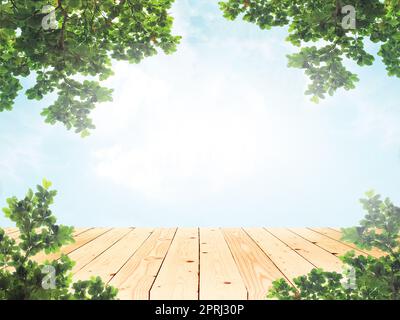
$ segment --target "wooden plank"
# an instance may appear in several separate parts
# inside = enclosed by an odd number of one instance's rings
[[[15,231],[8,235],[11,238],[15,240],[17,244],[19,244],[21,240],[19,239],[20,233],[19,229],[15,227]],[[42,262],[47,259],[43,257],[47,256],[43,253],[42,252],[33,257],[32,256],[32,260],[39,262]],[[77,231],[74,232],[73,235],[74,236],[87,230],[91,228],[85,228],[85,230],[81,230]],[[6,269],[8,270],[12,270],[12,268],[10,267]],[[51,256],[50,254],[49,257]]]
[[[151,235],[118,272],[111,280],[109,284],[118,288],[118,298],[125,300],[148,300],[150,297],[150,290],[158,273],[162,263],[166,255],[176,231],[176,228],[170,228],[168,229],[155,229]]]
[[[75,263],[71,273],[75,274],[77,272],[98,256],[100,255],[122,238],[129,232],[133,229],[131,228],[116,228],[104,233],[95,239],[75,250],[68,255]]]
[[[266,255],[257,245],[242,229],[234,228],[223,228],[222,231],[235,260],[245,284],[248,292],[248,299],[255,300],[265,299],[269,289],[271,286],[273,281],[280,278],[284,278],[284,275],[280,271]]]
[[[311,242],[333,254],[339,256],[341,256],[350,251],[354,250],[357,255],[362,255],[367,256],[367,254],[357,249],[354,249],[341,242],[334,240],[324,235],[309,229],[305,228],[289,228],[289,230],[293,232]]]
[[[110,228],[94,228],[77,235],[75,238],[75,242],[71,244],[62,247],[59,252],[53,253],[47,255],[41,252],[36,255],[33,259],[37,262],[43,262],[47,260],[50,261],[55,260],[60,258],[61,254],[68,254],[79,248],[92,241],[101,235],[111,230]]]
[[[214,228],[200,228],[200,300],[247,300],[247,290],[231,253],[222,233],[221,230]]]
[[[15,240],[17,244],[18,243],[20,242],[19,235],[20,237],[20,231],[18,230],[14,232],[6,235],[8,236],[8,237]]]
[[[75,238],[76,236],[85,232],[91,229],[92,229],[94,228],[87,227],[83,227],[75,228],[74,226],[74,230],[73,235]]]
[[[19,228],[7,228],[6,233],[9,237],[19,242],[19,237],[20,233]],[[74,228],[73,236],[75,237],[76,236],[92,228]]]
[[[52,255],[45,256],[45,253],[41,252],[34,257],[32,257],[32,260],[39,262],[41,262],[46,261],[46,257],[52,258]],[[21,241],[20,240],[19,237],[20,233],[18,228],[15,228],[15,231],[7,236],[15,240],[17,244]],[[75,238],[75,235],[82,233],[91,228],[85,228],[85,230],[81,230],[75,231],[73,234]],[[11,266],[6,269],[8,270],[12,270]],[[56,253],[56,254],[53,255],[58,255],[57,259],[58,257],[61,255]],[[52,260],[50,259],[49,259],[47,258],[48,260]]]
[[[6,235],[9,235],[18,231],[19,229],[16,227],[6,227],[8,228],[3,228],[3,231],[4,229]]]
[[[245,230],[249,235],[267,255],[285,276],[290,280],[301,275],[309,273],[315,266],[283,242],[262,228],[245,228]]]
[[[281,228],[266,228],[266,230],[286,244],[311,263],[318,268],[322,268],[326,271],[333,271],[342,272],[343,265],[339,258],[323,249],[319,247],[307,240],[292,232],[287,229]]]
[[[98,276],[102,278],[105,283],[109,282],[111,279],[134,253],[152,233],[153,229],[147,228],[139,228],[132,230],[118,242],[77,272],[73,277],[74,281],[83,280],[87,280],[94,276]]]
[[[158,275],[150,292],[150,299],[163,300],[169,299],[176,300],[196,300],[200,297],[198,296],[199,274],[199,232],[198,228],[180,228],[177,231],[173,241],[162,265]]]
[[[19,237],[20,233],[18,228],[6,228],[5,231],[7,236],[11,239],[15,240],[16,244],[17,244],[20,242]],[[4,270],[11,271],[15,270],[14,267],[7,266],[2,266],[1,268],[0,266],[0,270]]]
[[[322,234],[329,237],[334,239],[338,241],[341,241],[341,237],[342,233],[336,230],[332,229],[328,227],[310,227],[312,228],[307,228],[309,229]]]
[[[20,237],[20,232],[18,228],[16,228],[18,229],[14,232],[8,235],[8,236],[16,241],[16,244],[19,244],[21,240],[20,241],[19,235]],[[80,228],[77,230],[75,229],[73,233],[73,237],[75,238],[78,235],[92,228]],[[45,257],[45,253],[40,253],[36,256],[32,258],[37,262],[42,261],[43,261],[47,258],[43,258]],[[58,253],[54,254],[57,255],[57,254]],[[51,255],[48,256],[51,257]],[[35,260],[38,259],[40,260]],[[58,257],[57,258],[58,260]]]
[[[372,256],[376,257],[380,257],[384,255],[385,255],[385,253],[377,248],[372,248],[371,250],[367,250],[358,248],[355,244],[342,241],[342,239],[341,241],[342,233],[332,229],[328,228],[308,228],[314,231],[324,235],[332,239],[340,242],[348,246],[353,249],[356,249]]]

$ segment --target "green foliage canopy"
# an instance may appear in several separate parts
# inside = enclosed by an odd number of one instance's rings
[[[343,240],[353,243],[363,249],[378,248],[387,254],[377,258],[370,256],[355,256],[354,251],[348,252],[341,258],[345,265],[350,267],[342,274],[335,272],[327,272],[320,269],[313,269],[309,274],[292,279],[296,287],[290,285],[283,279],[276,280],[268,295],[271,298],[286,299],[290,300],[299,299],[312,300],[316,299],[377,300],[400,300],[400,294],[400,208],[395,206],[389,199],[381,200],[380,196],[372,192],[367,192],[367,198],[361,200],[367,214],[358,227],[343,229]],[[355,277],[354,286],[347,285],[349,270],[353,270]]]
[[[87,135],[94,126],[89,116],[96,103],[110,101],[112,90],[101,86],[98,80],[105,80],[112,74],[111,65],[112,59],[137,63],[146,57],[154,55],[161,49],[168,54],[175,51],[181,37],[171,35],[173,18],[167,13],[174,0],[55,0],[51,1],[41,0],[0,0],[0,111],[11,110],[15,99],[22,88],[20,78],[33,74],[36,78],[36,84],[26,91],[27,98],[41,100],[49,93],[56,92],[58,97],[54,103],[44,109],[42,113],[47,123],[54,124],[61,121],[68,129],[74,128],[77,133]],[[49,17],[42,9],[49,4],[54,6],[57,27],[44,30],[42,22]]]
[[[357,75],[347,70],[343,60],[349,59],[355,62],[360,66],[372,65],[374,61],[374,56],[368,52],[366,46],[367,40],[380,44],[380,48],[378,53],[386,67],[389,76],[400,77],[400,0],[308,0],[225,0],[220,3],[221,10],[227,19],[233,20],[241,16],[244,20],[258,25],[261,29],[288,26],[288,35],[287,40],[300,49],[298,53],[288,55],[288,66],[303,69],[311,81],[305,94],[312,95],[312,101],[317,102],[328,94],[333,95],[338,88],[353,89],[358,79]],[[352,5],[356,11],[356,29],[343,29],[342,22],[348,12],[342,13],[342,8],[347,5]],[[307,42],[315,45],[306,46]]]
[[[99,277],[84,281],[79,281],[72,284],[72,276],[71,272],[74,262],[65,255],[61,255],[60,259],[40,264],[35,261],[34,256],[41,252],[50,253],[58,251],[62,245],[73,242],[72,233],[74,228],[56,224],[56,219],[50,208],[56,194],[56,190],[49,190],[51,184],[44,179],[43,185],[38,185],[35,193],[30,189],[23,199],[19,200],[15,197],[7,199],[8,207],[3,209],[7,218],[14,222],[20,231],[19,243],[5,234],[4,230],[0,228],[0,300],[59,300],[114,299],[117,293],[116,289],[110,286],[105,286]],[[54,270],[54,286],[42,285],[49,270]]]

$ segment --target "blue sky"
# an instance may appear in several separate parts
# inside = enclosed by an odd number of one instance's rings
[[[0,113],[0,205],[4,206],[6,197],[14,195],[21,196],[45,177],[50,180],[59,192],[53,210],[61,223],[78,226],[345,226],[355,225],[364,214],[357,200],[370,188],[400,203],[400,130],[399,79],[388,77],[379,58],[373,67],[361,68],[351,65],[361,79],[355,91],[343,91],[315,106],[304,94],[307,81],[301,70],[287,68],[285,55],[296,50],[284,40],[286,33],[284,29],[265,31],[241,21],[230,22],[223,19],[215,0],[197,1],[182,0],[174,5],[172,13],[175,18],[174,32],[184,37],[175,55],[167,56],[160,54],[134,66],[120,61],[114,65],[115,75],[106,83],[115,89],[113,102],[99,105],[93,116],[97,128],[90,137],[83,139],[61,126],[45,125],[39,111],[55,97],[39,102],[28,101],[22,93],[18,98],[13,111]],[[0,225],[9,225],[1,216]],[[32,81],[25,79],[24,84],[28,87]]]

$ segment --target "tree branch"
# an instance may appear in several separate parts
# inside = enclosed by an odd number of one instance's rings
[[[68,18],[68,14],[66,10],[62,7],[62,0],[58,0],[58,5],[62,12],[63,16],[63,21],[62,25],[60,38],[59,42],[59,46],[64,52],[65,46],[65,33],[66,25]]]

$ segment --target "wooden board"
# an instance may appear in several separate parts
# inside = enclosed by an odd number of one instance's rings
[[[164,300],[168,299],[177,300],[198,300],[199,272],[199,232],[198,228],[180,228],[176,233],[174,240],[166,256],[163,264],[150,292],[150,299]]]
[[[257,245],[242,229],[236,228],[223,228],[222,230],[225,238],[229,246],[244,282],[248,292],[248,299],[258,300],[265,299],[268,291],[274,280],[285,277],[278,269],[275,265]]]
[[[8,237],[15,240],[17,244],[18,243],[20,242],[19,235],[20,237],[20,233],[19,230],[15,230],[17,231],[7,234]]]
[[[337,241],[341,241],[342,234],[338,231],[328,228],[309,228],[312,230],[328,237]],[[375,257],[380,257],[384,255],[386,254],[382,251],[376,248],[372,248],[371,250],[367,250],[358,248],[357,246],[351,243],[345,242],[346,245],[353,249],[356,249],[365,253],[371,255]]]
[[[19,241],[20,232],[18,228],[6,228],[6,235],[13,239],[17,241],[17,244],[20,240]],[[75,228],[74,232],[73,233],[73,237],[75,237],[80,234],[92,228]]]
[[[107,250],[129,232],[132,228],[120,228],[116,229],[112,229],[109,231],[104,233],[98,237],[88,243],[84,246],[80,247],[67,255],[75,262],[75,264],[72,270],[73,274],[74,274],[85,266],[90,262]]]
[[[48,255],[39,254],[33,258],[39,262],[58,259],[62,253],[70,256],[76,263],[73,273],[74,280],[87,279],[92,275],[101,277],[106,282],[119,290],[118,299],[191,299],[195,300],[232,299],[265,299],[272,282],[282,277],[289,282],[295,277],[308,273],[314,266],[329,271],[342,272],[342,264],[337,255],[352,249],[351,245],[340,241],[340,233],[331,228],[302,228],[298,229],[274,228],[166,228],[76,228],[74,232],[75,243],[63,247],[60,252]],[[18,241],[19,232],[15,230],[7,230]],[[12,271],[10,267],[6,269]]]
[[[109,282],[114,275],[120,270],[127,261],[152,233],[153,229],[147,228],[133,229],[119,241],[102,254],[97,257],[84,267],[75,273],[73,277],[74,281],[83,280],[87,280],[94,276],[100,276],[105,283]]]
[[[219,300],[240,300],[247,299],[247,291],[238,269],[228,246],[220,229],[216,228],[200,228],[200,299]]]
[[[13,233],[18,231],[19,229],[15,227],[6,227],[8,228],[3,228],[5,232],[6,235],[9,235]]]
[[[280,240],[262,228],[243,228],[247,233],[258,245],[274,263],[279,269],[290,280],[298,276],[306,274],[316,267],[307,260]]]
[[[315,266],[322,268],[326,271],[334,271],[341,272],[343,268],[343,265],[339,258],[325,250],[317,246],[311,242],[288,230],[283,228],[266,228],[267,231],[278,238],[290,247],[307,260]]]
[[[169,229],[156,229],[145,242],[134,254],[110,281],[109,284],[119,288],[118,298],[126,300],[146,300],[150,299],[150,290],[153,284],[174,237],[177,228],[171,228]]]
[[[71,244],[62,247],[59,252],[53,253],[47,255],[44,253],[40,253],[33,257],[33,260],[40,263],[46,261],[46,260],[51,261],[58,259],[63,254],[68,254],[92,241],[101,235],[111,230],[110,228],[93,228],[79,234],[74,238],[75,242]]]
[[[367,254],[357,249],[352,248],[345,244],[341,242],[332,239],[324,235],[307,228],[289,228],[289,230],[311,242],[333,254],[339,256],[341,256],[350,251],[354,250],[358,255],[362,255],[366,256]]]
[[[75,238],[76,236],[85,232],[91,229],[92,229],[94,228],[84,227],[80,227],[78,228],[74,228],[74,231],[73,234]]]

